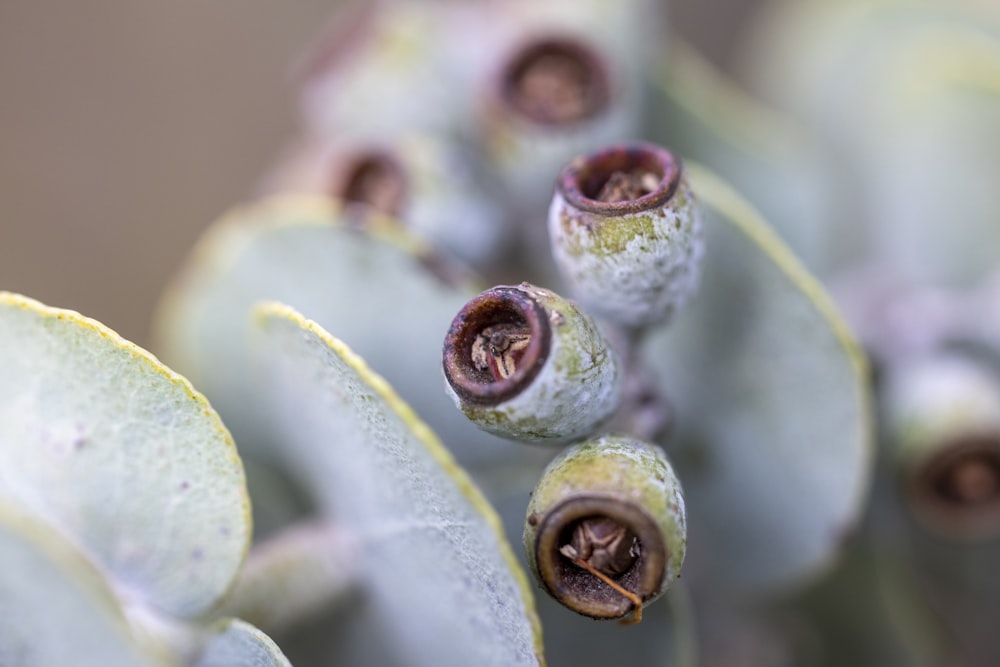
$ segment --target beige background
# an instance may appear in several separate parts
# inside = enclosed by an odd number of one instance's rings
[[[294,127],[293,96],[288,74],[297,54],[326,23],[336,2],[329,0],[0,0],[0,288],[20,292],[54,305],[72,308],[103,321],[137,343],[147,343],[149,319],[160,290],[205,226],[247,194]],[[740,23],[752,0],[688,0],[671,4],[674,27],[720,62],[725,62],[734,27]]]

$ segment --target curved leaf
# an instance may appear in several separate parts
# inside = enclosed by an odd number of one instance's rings
[[[7,504],[0,504],[0,664],[10,667],[49,667],[53,665],[76,665],[80,667],[134,667],[155,663],[143,656],[132,640],[129,628],[114,597],[101,576],[86,559],[44,524],[28,518]]]
[[[287,197],[274,199],[236,211],[215,226],[199,246],[193,261],[162,303],[155,327],[162,355],[189,378],[212,400],[243,450],[266,452],[250,377],[246,322],[254,302],[275,299],[307,313],[371,363],[432,426],[465,465],[504,458],[512,451],[510,445],[477,429],[462,417],[441,388],[441,345],[452,318],[479,290],[470,284],[451,286],[436,278],[419,257],[425,250],[401,229],[383,228],[365,231],[348,226],[344,211],[331,200]]]
[[[837,190],[832,157],[821,152],[817,141],[792,120],[756,101],[690,47],[674,40],[652,73],[648,130],[653,138],[683,157],[705,164],[746,194],[796,253],[811,269],[826,273],[846,259],[855,248],[857,235],[844,233],[845,217],[835,215]]]
[[[847,1],[843,2],[779,3],[761,20],[748,58],[755,87],[797,116],[814,134],[838,168],[829,175],[839,190],[831,208],[829,235],[860,238],[868,260],[914,281],[969,286],[995,266],[998,236],[995,215],[1000,199],[995,183],[1000,176],[1000,133],[997,121],[1000,110],[1000,24],[995,13],[968,3]]]
[[[14,294],[0,292],[0,500],[15,504],[49,522],[81,547],[109,575],[119,595],[131,602],[139,602],[177,616],[194,616],[210,608],[229,588],[245,556],[251,533],[249,506],[242,467],[229,434],[207,402],[189,383],[142,350],[95,321],[71,311],[55,309]]]
[[[208,641],[194,667],[291,667],[291,664],[278,647],[270,638],[258,629],[249,624],[237,619],[228,619],[221,622],[218,627],[219,632]]]
[[[692,187],[706,210],[706,250],[703,283],[695,300],[671,327],[653,333],[642,348],[645,361],[656,369],[677,416],[676,437],[669,448],[684,484],[689,512],[689,573],[725,594],[762,592],[792,583],[828,563],[843,537],[856,521],[868,486],[870,462],[870,425],[864,359],[824,293],[747,203],[707,170],[689,164]]]
[[[527,582],[502,534],[496,514],[433,435],[380,378],[338,340],[288,307],[268,303],[256,311],[256,356],[261,373],[256,384],[264,390],[273,436],[288,464],[306,483],[322,512],[352,530],[360,543],[364,602],[345,622],[351,626],[341,632],[337,655],[341,663],[423,665],[533,665],[541,661],[537,622]]]

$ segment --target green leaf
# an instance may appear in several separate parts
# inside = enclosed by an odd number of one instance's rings
[[[114,596],[99,572],[67,542],[42,523],[31,519],[9,504],[0,504],[0,664],[10,667],[48,667],[56,665],[74,665],[80,667],[133,667],[156,664],[143,655],[132,641],[129,628]]]
[[[827,564],[857,518],[867,491],[870,469],[870,422],[864,360],[827,296],[749,205],[716,176],[696,165],[687,165],[692,187],[706,214],[706,248],[702,284],[694,301],[671,326],[651,334],[642,349],[643,359],[657,371],[664,391],[674,406],[677,420],[674,439],[667,444],[684,485],[689,517],[689,565],[691,576],[725,594],[762,592],[793,583]]]
[[[251,625],[237,619],[226,619],[217,626],[218,634],[209,639],[194,667],[291,667],[291,664],[278,647],[267,635]]]
[[[55,309],[12,293],[0,293],[0,498],[48,522],[80,547],[105,573],[123,599],[178,616],[191,617],[210,609],[229,588],[244,558],[251,534],[249,504],[242,467],[229,434],[207,402],[189,383],[142,350],[100,324],[71,311]]]
[[[267,303],[256,311],[256,358],[261,371],[255,383],[264,392],[272,437],[289,467],[303,480],[323,514],[351,530],[359,541],[363,600],[338,634],[336,653],[339,664],[462,665],[533,665],[541,662],[539,630],[527,581],[501,531],[498,517],[427,427],[364,362],[317,325],[285,306]]]
[[[232,431],[242,451],[265,452],[268,444],[260,441],[261,428],[250,373],[246,322],[254,302],[275,299],[305,312],[371,362],[434,429],[465,464],[504,459],[512,449],[508,443],[480,431],[463,418],[442,388],[441,345],[452,318],[480,289],[466,282],[452,287],[434,276],[421,258],[427,250],[401,229],[380,227],[363,231],[349,225],[343,209],[329,199],[277,198],[236,211],[215,226],[198,247],[194,259],[162,303],[155,329],[161,354],[205,392]]]
[[[755,100],[690,47],[672,39],[670,46],[650,73],[651,92],[647,123],[651,137],[682,157],[705,164],[744,193],[811,269],[826,273],[855,249],[855,235],[843,234],[844,220],[836,214],[837,179],[830,157],[819,150],[818,142],[793,120]]]
[[[777,3],[759,24],[746,59],[754,87],[794,114],[797,122],[808,128],[836,162],[836,198],[832,200],[829,234],[859,239],[861,251],[850,259],[867,259],[912,281],[970,286],[995,266],[999,227],[994,223],[1000,198],[995,184],[1000,177],[1000,22],[994,9],[969,3],[845,1],[841,2]]]

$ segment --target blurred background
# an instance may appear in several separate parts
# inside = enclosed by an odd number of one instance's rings
[[[296,126],[292,74],[297,59],[323,28],[338,3],[327,0],[215,0],[211,2],[134,0],[0,0],[0,289],[20,292],[54,306],[68,307],[105,322],[128,339],[147,345],[150,316],[163,287],[207,224],[247,197]],[[670,3],[671,28],[723,67],[731,62],[735,34],[758,0],[685,0]]]

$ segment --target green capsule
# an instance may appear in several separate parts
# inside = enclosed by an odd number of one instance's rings
[[[570,447],[549,464],[535,488],[528,507],[524,531],[524,542],[529,565],[542,587],[559,602],[578,613],[598,619],[617,619],[634,612],[633,621],[641,620],[641,608],[661,596],[680,575],[686,548],[686,517],[681,485],[661,448],[630,437],[604,436]]]
[[[939,354],[894,369],[887,379],[883,395],[884,421],[900,476],[907,505],[926,528],[944,537],[967,540],[982,540],[1000,536],[1000,376],[971,359],[952,354]]]
[[[679,160],[662,147],[644,143],[611,146],[573,161],[561,172],[549,212],[549,232],[554,260],[586,310],[623,326],[637,327],[666,321],[689,300],[697,286],[704,247],[704,232],[695,202]]]
[[[589,436],[619,408],[622,396],[622,379],[619,361],[593,321],[570,302],[550,291],[525,283],[515,286],[498,286],[485,291],[468,303],[454,319],[444,340],[443,367],[448,391],[459,408],[477,427],[505,438],[532,443],[563,443]]]

